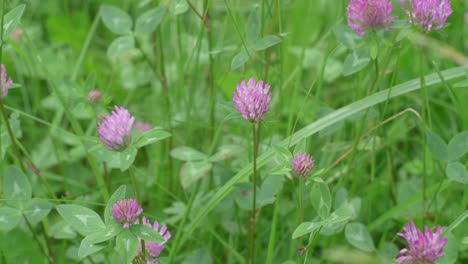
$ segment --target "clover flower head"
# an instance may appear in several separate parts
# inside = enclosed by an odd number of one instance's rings
[[[128,229],[131,224],[135,224],[138,220],[138,216],[144,211],[135,199],[124,199],[115,203],[112,208],[112,214],[115,221],[119,223],[124,223],[123,226],[124,228]]]
[[[395,261],[400,264],[432,264],[441,257],[444,256],[443,249],[448,239],[441,237],[442,229],[440,225],[437,226],[435,233],[425,225],[424,229],[424,233],[416,227],[412,219],[409,224],[404,227],[404,233],[398,233],[398,236],[405,238],[408,243],[408,248],[405,248],[400,251]]]
[[[453,11],[450,2],[447,0],[399,0],[400,3],[406,14],[410,17],[410,21],[411,21],[425,29],[427,31],[436,30],[440,29],[444,26],[447,19]]]
[[[302,152],[298,152],[292,161],[292,167],[295,173],[299,176],[305,177],[308,176],[314,167],[315,163],[314,159],[309,154]]]
[[[390,30],[390,26],[398,17],[392,17],[391,13],[393,9],[393,4],[388,0],[350,0],[347,8],[348,16],[347,20],[349,27],[355,31],[360,35],[364,35],[366,32],[371,31],[382,28],[386,30]]]
[[[128,110],[122,107],[115,106],[115,110],[111,114],[104,117],[98,124],[98,133],[101,140],[110,150],[119,151],[126,149],[131,142],[131,133],[133,125],[135,119],[128,111]]]
[[[269,84],[264,84],[263,79],[256,82],[253,76],[249,81],[243,80],[241,83],[237,84],[237,89],[234,93],[233,98],[236,108],[242,115],[244,119],[249,121],[253,123],[257,123],[261,121],[264,115],[269,109],[270,102],[271,98],[271,93],[269,92],[270,86]]]

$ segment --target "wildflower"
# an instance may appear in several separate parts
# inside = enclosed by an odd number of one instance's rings
[[[123,228],[127,228],[138,220],[138,216],[142,213],[143,209],[141,207],[137,202],[135,199],[124,199],[115,203],[112,208],[112,214],[115,221],[119,223],[124,223]]]
[[[109,115],[104,117],[98,124],[98,133],[100,138],[106,146],[108,148],[115,151],[122,151],[130,144],[131,140],[131,132],[135,118],[131,116],[127,109],[121,107],[115,106],[115,110]]]
[[[441,29],[444,25],[448,17],[452,13],[452,9],[449,0],[399,0],[400,3],[406,14],[410,17],[411,21],[418,25],[422,26],[426,31],[436,30]]]
[[[402,249],[395,260],[397,263],[414,264],[433,264],[436,260],[444,255],[443,248],[447,242],[447,238],[440,237],[442,230],[441,226],[438,224],[436,233],[433,233],[426,225],[424,228],[424,234],[421,230],[417,229],[412,219],[409,224],[404,227],[405,233],[398,233],[398,235],[406,239],[410,247]]]
[[[393,9],[393,4],[388,0],[350,0],[347,7],[348,17],[347,21],[350,28],[356,31],[358,34],[363,35],[368,31],[373,31],[380,28],[383,28],[390,31],[389,25],[393,23],[398,17],[392,17],[391,13]]]
[[[141,132],[145,132],[151,130],[151,125],[148,123],[143,122],[139,121],[135,122],[132,128],[133,130],[137,130]]]
[[[153,225],[151,225],[151,222],[145,217],[143,217],[143,224],[154,229],[155,231],[159,232],[164,239],[164,242],[159,243],[153,242],[144,242],[145,244],[145,248],[148,253],[151,256],[146,258],[146,263],[149,264],[158,264],[158,258],[161,253],[164,249],[165,248],[164,244],[171,238],[171,234],[170,233],[167,229],[166,225],[162,225],[161,228],[157,221],[154,221]],[[141,243],[141,239],[138,247],[137,256],[141,257],[141,250],[142,252]]]
[[[237,90],[233,96],[233,100],[235,103],[236,108],[242,115],[244,119],[249,121],[253,123],[257,123],[261,121],[264,115],[269,109],[270,102],[271,98],[271,93],[269,92],[270,86],[269,84],[265,84],[261,79],[256,83],[253,77],[246,83],[245,79],[239,84],[237,84]]]
[[[102,97],[102,93],[98,90],[94,89],[90,91],[89,91],[87,95],[87,100],[92,103],[96,103],[100,102]]]
[[[292,162],[292,166],[294,171],[298,176],[302,176],[304,177],[308,176],[314,167],[315,163],[314,159],[308,154],[303,152],[299,152],[293,159]]]
[[[3,98],[7,96],[10,85],[11,87],[12,82],[11,78],[8,77],[8,80],[7,77],[6,70],[4,65],[2,63],[1,68],[0,85],[1,93],[1,97]]]

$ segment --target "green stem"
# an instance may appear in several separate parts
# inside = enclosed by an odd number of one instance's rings
[[[230,243],[224,240],[221,236],[216,233],[216,231],[210,228],[209,231],[226,249],[228,251],[233,255],[237,262],[235,263],[245,263],[245,262],[242,255],[238,252],[236,250]]]
[[[86,54],[89,48],[92,39],[96,31],[97,27],[99,24],[100,16],[100,12],[98,12],[98,13],[94,19],[90,30],[87,36],[84,44],[79,56],[77,63],[76,63],[72,73],[71,80],[75,81],[78,75],[80,68],[83,63]]]
[[[250,222],[249,227],[250,227],[249,232],[249,238],[250,244],[249,246],[251,254],[251,259],[253,264],[256,263],[255,257],[256,255],[256,248],[255,250],[256,242],[256,205],[257,169],[257,159],[259,143],[260,129],[261,125],[262,124],[258,123],[258,128],[255,123],[252,124],[253,142],[253,171],[252,178],[253,192],[252,209]]]
[[[140,201],[138,202],[142,203],[142,200],[139,198],[141,198],[138,186],[137,185],[136,178],[134,172],[132,168],[129,168],[128,170],[132,181],[132,185],[133,184],[136,195],[137,201]]]
[[[205,12],[203,16],[203,21],[207,30],[208,47],[209,57],[209,73],[208,80],[210,99],[209,114],[210,112],[210,131],[211,139],[213,139],[213,130],[215,126],[215,109],[216,91],[214,85],[214,59],[212,53],[213,45],[212,32],[209,9],[209,0],[204,0],[204,4],[203,4]]]
[[[33,237],[37,244],[44,256],[48,258],[48,259],[51,263],[54,262],[53,258],[49,254],[49,249],[44,249],[41,242],[38,237],[31,224],[25,215],[23,213],[23,217]]]
[[[420,86],[421,86],[424,98],[426,111],[425,110],[426,116],[425,120],[427,120],[429,129],[432,127],[431,114],[430,110],[430,106],[427,88],[425,84],[424,69],[424,49],[420,55]],[[426,131],[422,131],[423,137],[422,139],[423,143],[423,173],[422,178],[423,181],[422,186],[423,207],[426,213],[427,212],[426,203],[427,198],[426,194],[427,184],[427,141]]]
[[[49,258],[53,260],[54,258],[54,257],[50,249],[51,247],[50,239],[49,239],[45,226],[44,221],[41,221],[40,225],[41,229],[42,232],[46,243],[47,253],[48,251]]]
[[[305,179],[301,177],[299,180],[299,214],[298,225],[300,225],[303,221],[304,206],[303,202],[305,185]],[[301,236],[299,239],[299,248],[302,248],[303,246],[303,241]]]
[[[270,264],[273,263],[273,255],[275,247],[276,239],[276,233],[277,227],[276,229],[277,224],[279,207],[279,200],[281,193],[281,189],[277,194],[276,198],[275,205],[273,213],[273,217],[272,221],[270,234],[267,253],[266,263]]]
[[[160,60],[161,82],[163,93],[165,100],[164,105],[164,109],[167,116],[167,128],[172,135],[173,133],[171,124],[172,118],[172,114],[170,98],[170,93],[167,81],[166,71],[165,67],[164,50],[162,40],[157,43],[156,32],[153,36],[153,40],[155,44],[154,55],[158,54]],[[173,137],[169,137],[165,142],[167,142],[165,146],[167,155],[168,165],[168,170],[170,175],[172,175],[173,170],[173,166],[172,159],[170,155],[170,151],[172,150],[173,144]],[[170,176],[170,179],[169,185],[172,191],[174,182]],[[161,40],[161,28],[157,32]]]
[[[179,247],[180,241],[181,243],[182,234],[184,231],[185,225],[189,217],[196,195],[198,192],[200,184],[199,180],[195,185],[194,189],[193,189],[191,194],[189,200],[185,213],[181,222],[177,228],[177,232],[176,234],[174,243],[169,255],[169,259],[167,263],[174,263],[173,261]]]

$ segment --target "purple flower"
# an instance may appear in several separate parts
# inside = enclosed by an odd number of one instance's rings
[[[100,138],[107,147],[108,148],[115,151],[122,151],[130,144],[131,140],[131,133],[135,117],[131,116],[127,109],[121,107],[115,106],[115,110],[109,115],[104,117],[98,124],[98,133]]]
[[[406,239],[410,247],[402,249],[395,260],[397,263],[414,264],[426,264],[435,263],[436,260],[444,255],[443,248],[447,242],[447,238],[440,237],[442,230],[441,226],[438,224],[436,233],[433,233],[426,225],[424,228],[424,234],[421,230],[417,229],[412,219],[409,224],[404,227],[405,233],[398,233],[398,235]]]
[[[89,91],[87,95],[87,100],[92,103],[96,103],[100,102],[100,101],[102,97],[102,93],[98,90],[94,89],[90,91]]]
[[[123,226],[125,228],[129,228],[130,224],[134,224],[138,220],[138,216],[143,212],[143,210],[140,205],[139,205],[135,199],[125,199],[117,202],[113,205],[112,210],[112,214],[115,221],[119,223],[124,223]]]
[[[259,80],[257,84],[252,76],[248,83],[244,80],[239,84],[237,84],[237,90],[233,96],[233,100],[235,103],[236,108],[242,115],[244,119],[249,121],[253,123],[257,123],[261,121],[264,115],[269,109],[270,102],[271,98],[271,93],[269,92],[270,86],[269,84],[264,84],[263,80]]]
[[[1,76],[0,81],[1,97],[3,98],[7,96],[10,85],[11,87],[12,82],[11,78],[7,77],[5,66],[2,63],[1,68]]]
[[[148,123],[143,122],[139,121],[135,122],[132,128],[133,130],[137,130],[141,132],[145,132],[151,130],[151,125]]]
[[[292,166],[294,171],[298,176],[302,176],[304,177],[308,176],[314,167],[315,163],[314,159],[308,154],[306,153],[300,152],[293,158],[292,162]]]
[[[427,31],[436,30],[441,29],[444,25],[448,17],[452,13],[452,9],[449,0],[399,0],[400,3],[412,22],[423,27]]]
[[[164,239],[164,242],[160,243],[150,242],[144,242],[146,251],[148,252],[151,257],[146,259],[146,263],[149,264],[157,264],[158,262],[158,258],[161,253],[165,247],[164,244],[171,238],[171,234],[170,233],[167,229],[166,225],[164,225],[160,226],[158,222],[156,221],[155,220],[152,226],[151,223],[146,217],[143,217],[143,224],[154,229],[155,231],[159,232]],[[142,255],[141,254],[141,240],[139,246],[137,253],[138,256]]]
[[[347,21],[350,28],[356,31],[358,34],[363,35],[368,31],[372,31],[381,28],[388,30],[390,30],[389,25],[393,23],[398,17],[392,17],[391,13],[393,9],[393,4],[388,0],[350,0],[347,7],[348,17]]]

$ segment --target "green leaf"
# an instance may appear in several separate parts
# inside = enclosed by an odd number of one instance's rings
[[[111,218],[112,220],[112,208],[115,203],[126,198],[127,192],[127,188],[125,185],[121,185],[112,195],[108,201],[104,212],[104,218],[105,224],[109,225]]]
[[[330,215],[331,205],[331,195],[327,184],[323,183],[315,182],[311,188],[311,194],[310,192],[311,201],[312,205],[321,219],[325,219],[326,218]]]
[[[299,225],[293,233],[292,238],[293,239],[295,239],[302,236],[316,231],[323,226],[323,222],[304,222]]]
[[[125,263],[130,263],[133,259],[136,256],[139,242],[137,236],[134,235],[131,231],[127,229],[122,232],[117,236],[116,243],[116,248],[119,253],[125,261]]]
[[[428,130],[426,133],[427,139],[427,146],[434,157],[435,158],[443,161],[448,159],[448,149],[447,145],[444,141],[440,136],[433,132]]]
[[[6,199],[6,203],[13,206],[22,208],[28,203],[31,198],[32,194],[32,189],[28,179],[21,170],[13,166],[9,166],[5,171],[4,180],[4,196],[7,200]]]
[[[249,55],[245,49],[243,49],[237,54],[236,54],[232,60],[231,65],[231,70],[234,70],[244,65],[248,60],[250,56]]]
[[[208,161],[213,162],[217,162],[226,160],[231,158],[242,152],[242,148],[240,146],[236,145],[223,145],[218,148],[218,152],[208,158]]]
[[[114,40],[110,45],[107,51],[108,58],[109,57],[113,57],[125,55],[132,49],[135,47],[134,38],[135,37],[128,35],[130,36],[122,36],[115,39]]]
[[[238,205],[240,209],[250,211],[252,210],[253,192],[253,185],[254,184],[245,182],[243,183],[239,183],[233,186],[234,190],[235,200],[236,204]]]
[[[168,132],[160,129],[153,129],[143,133],[140,138],[139,137],[135,145],[139,148],[152,144],[158,141],[162,140],[171,136],[172,135]]]
[[[371,252],[375,251],[375,248],[374,243],[370,234],[367,229],[367,227],[360,223],[350,223],[346,226],[345,231],[345,235],[346,239],[349,243],[355,247],[364,251]]]
[[[247,43],[252,44],[259,38],[260,32],[260,20],[257,13],[257,8],[253,8],[255,9],[249,15],[246,27],[246,39]]]
[[[68,223],[76,230],[81,234],[86,236],[102,230],[106,227],[105,226],[98,214],[92,210],[82,206],[76,205],[66,204],[68,205],[58,205],[56,208],[59,213],[64,219]]]
[[[103,229],[102,230],[89,235],[86,237],[90,243],[95,244],[103,242],[111,239],[121,233],[124,229],[122,225],[123,224],[113,223],[108,225]]]
[[[22,215],[20,211],[19,210],[3,206],[5,207],[0,207],[0,231],[8,232],[17,226],[20,220]]]
[[[464,131],[454,136],[450,141],[448,145],[448,159],[451,160],[456,160],[460,158],[465,155],[468,151],[468,131]]]
[[[198,180],[207,175],[210,170],[211,170],[212,166],[213,165],[209,162],[205,161],[190,161],[185,163],[182,167],[180,171],[180,178],[181,184],[183,188],[187,188],[189,187]]]
[[[354,49],[354,48],[361,40],[362,39],[358,34],[351,30],[348,26],[342,25],[338,25],[333,28],[333,31],[335,36],[339,42],[340,42],[348,48],[350,49]]]
[[[20,22],[21,17],[25,9],[25,5],[23,4],[16,7],[7,13],[6,13],[4,17],[3,28],[3,39],[7,38],[11,33],[18,25]]]
[[[419,78],[402,83],[363,98],[332,112],[325,116],[307,125],[290,136],[276,144],[281,147],[293,146],[303,139],[311,136],[335,124],[340,122],[353,115],[371,107],[417,90],[421,89],[420,83]],[[182,245],[190,238],[195,230],[202,224],[204,219],[215,209],[218,204],[234,190],[233,186],[247,179],[252,173],[252,164],[247,164],[235,175],[230,178],[229,181],[224,184],[201,206],[198,209],[188,225],[180,240]],[[436,73],[424,76],[426,83],[426,88],[430,88],[442,83],[439,73],[443,76],[445,82],[450,82],[466,76],[466,67],[456,67]],[[260,155],[257,160],[257,168],[260,169],[270,162],[275,156],[275,150],[271,148]]]
[[[132,20],[129,14],[119,8],[112,6],[107,5],[103,5],[100,10],[100,12],[103,22],[110,31],[117,34],[126,34],[131,32],[132,28]]]
[[[23,212],[26,217],[30,223],[34,226],[44,219],[50,212],[52,208],[52,207],[51,203],[46,200],[40,199],[34,199],[30,200],[25,209]]]
[[[88,256],[101,250],[107,246],[103,244],[93,244],[90,237],[85,237],[81,242],[78,252],[78,257],[80,258],[84,258]],[[131,263],[129,262],[128,262],[126,263]]]
[[[161,22],[164,16],[165,12],[165,8],[160,7],[158,8],[154,8],[147,11],[141,15],[136,19],[135,29],[135,33],[137,34],[146,35],[153,33]]]
[[[358,48],[348,55],[345,60],[343,66],[343,74],[344,76],[348,76],[358,72],[363,69],[368,65],[371,60],[368,50],[369,49],[363,48]]]
[[[468,182],[468,171],[467,169],[462,163],[458,162],[452,162],[447,165],[446,170],[446,174],[448,178],[455,181],[463,184],[467,184]]]
[[[442,236],[445,236],[446,233],[450,233],[451,232],[461,224],[464,223],[465,219],[468,218],[468,210],[466,210],[446,228],[443,228]]]
[[[120,153],[115,151],[112,151],[106,148],[102,143],[98,143],[93,147],[88,150],[94,157],[100,161],[105,162],[106,162],[109,167],[112,168],[118,168],[120,164]]]
[[[173,158],[180,160],[187,161],[194,161],[203,160],[207,158],[207,155],[197,150],[190,147],[185,146],[181,146],[173,149],[170,154]]]
[[[120,167],[121,171],[126,171],[133,163],[137,154],[138,150],[137,148],[133,146],[129,146],[128,148],[121,152],[120,153]]]
[[[149,242],[153,242],[160,243],[164,242],[164,237],[158,232],[152,228],[147,226],[143,224],[138,224],[140,225],[134,225],[130,226],[130,230],[133,234],[141,239]]]
[[[51,225],[48,235],[53,238],[58,239],[73,239],[76,237],[76,233],[73,229],[68,223],[61,219],[59,221],[54,224]]]
[[[459,263],[461,262],[457,262],[459,248],[461,248],[457,239],[452,233],[448,233],[444,234],[444,237],[447,238],[447,243],[444,247],[443,250],[444,256],[436,261],[436,264],[450,264]]]
[[[254,47],[255,50],[260,51],[266,49],[275,45],[281,42],[281,39],[278,37],[274,35],[268,35],[256,41]]]
[[[186,0],[174,0],[170,2],[169,7],[170,12],[174,15],[179,15],[184,13],[188,11],[189,10],[189,6]]]
[[[271,204],[275,201],[275,197],[277,193],[280,189],[283,181],[283,176],[279,175],[269,175],[264,181],[257,195],[257,199],[256,204],[258,209],[266,205]]]

